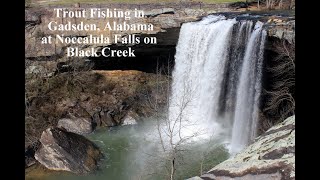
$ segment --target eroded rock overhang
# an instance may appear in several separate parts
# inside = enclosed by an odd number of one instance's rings
[[[265,23],[269,38],[283,39],[294,44],[295,34],[295,17],[289,13],[280,13],[276,12],[272,13],[251,12],[250,14],[245,12],[236,12],[236,9],[226,5],[221,5],[209,8],[204,8],[200,6],[194,6],[191,8],[183,8],[175,6],[169,7],[162,6],[156,7],[148,6],[138,7],[144,10],[145,14],[145,18],[134,19],[133,23],[149,23],[153,25],[153,31],[124,31],[120,32],[108,31],[91,31],[93,32],[81,31],[76,32],[70,31],[63,32],[59,31],[53,32],[48,29],[48,23],[52,21],[63,24],[69,22],[76,23],[82,21],[89,24],[94,23],[98,25],[104,23],[101,19],[71,18],[63,18],[57,19],[53,13],[53,7],[30,8],[25,10],[25,47],[27,60],[67,62],[72,58],[66,56],[66,49],[71,46],[76,46],[80,49],[85,49],[92,48],[101,49],[107,46],[117,49],[123,49],[129,46],[133,46],[137,56],[136,58],[112,58],[98,57],[100,58],[89,57],[83,58],[95,63],[95,69],[106,70],[110,70],[119,69],[123,70],[132,69],[148,72],[153,72],[159,64],[169,67],[174,65],[174,61],[175,47],[178,41],[180,29],[183,23],[201,20],[201,18],[212,14],[218,15],[219,14],[226,16],[227,18],[248,19],[255,21],[261,21]],[[94,44],[88,45],[73,45],[60,43],[54,39],[56,33],[66,36],[75,37],[88,37],[89,35],[110,37],[110,43],[101,45]],[[141,37],[152,36],[157,38],[157,44],[150,45],[146,45],[142,43],[133,45],[133,44],[124,45],[122,44],[112,44],[115,33],[119,34],[124,37],[133,34]],[[52,35],[54,44],[41,44],[41,37]],[[122,23],[122,20],[117,18],[110,19],[110,22]],[[78,9],[74,7],[70,7],[69,10]],[[121,8],[134,8],[125,6]],[[89,7],[81,7],[84,8],[91,8]],[[126,59],[125,63],[122,61]]]

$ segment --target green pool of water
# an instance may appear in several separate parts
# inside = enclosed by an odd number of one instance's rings
[[[105,157],[99,164],[99,168],[96,172],[83,176],[68,174],[50,175],[40,179],[49,180],[148,180],[158,180],[168,179],[170,173],[171,161],[167,160],[171,152],[162,150],[155,124],[149,123],[144,123],[144,124],[124,126],[113,128],[109,128],[99,129],[87,137],[100,147],[103,152]],[[202,172],[207,171],[229,157],[227,151],[221,143],[223,138],[220,137],[203,141],[191,142],[180,146],[175,159],[175,179],[183,179],[198,175]]]

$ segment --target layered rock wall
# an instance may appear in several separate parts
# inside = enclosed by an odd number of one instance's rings
[[[249,146],[241,152],[213,168],[201,176],[188,179],[189,180],[199,180],[203,179],[208,180],[262,180],[270,179],[275,180],[295,180],[295,116],[293,116],[288,118],[283,122],[271,128],[266,132],[257,138],[254,143]]]

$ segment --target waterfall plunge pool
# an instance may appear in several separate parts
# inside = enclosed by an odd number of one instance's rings
[[[163,153],[155,121],[147,120],[142,123],[135,125],[120,126],[113,128],[102,128],[86,137],[100,147],[105,157],[100,161],[98,170],[88,175],[80,176],[69,173],[44,173],[38,170],[26,174],[26,180],[38,179],[45,180],[133,180],[159,180],[168,179],[170,165],[166,158],[169,156],[170,152]],[[187,143],[179,147],[179,151],[175,162],[176,166],[175,179],[184,179],[200,175],[200,171],[204,172],[209,170],[216,165],[225,160],[229,157],[228,151],[223,144],[224,136],[195,142]]]

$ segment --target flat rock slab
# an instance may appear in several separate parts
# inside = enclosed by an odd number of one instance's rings
[[[194,177],[187,180],[198,180],[202,179],[211,180],[278,180],[295,180],[295,116],[293,116],[288,118],[283,122],[271,128],[266,132],[257,138],[256,138],[255,142],[239,153],[218,165],[200,177]]]

